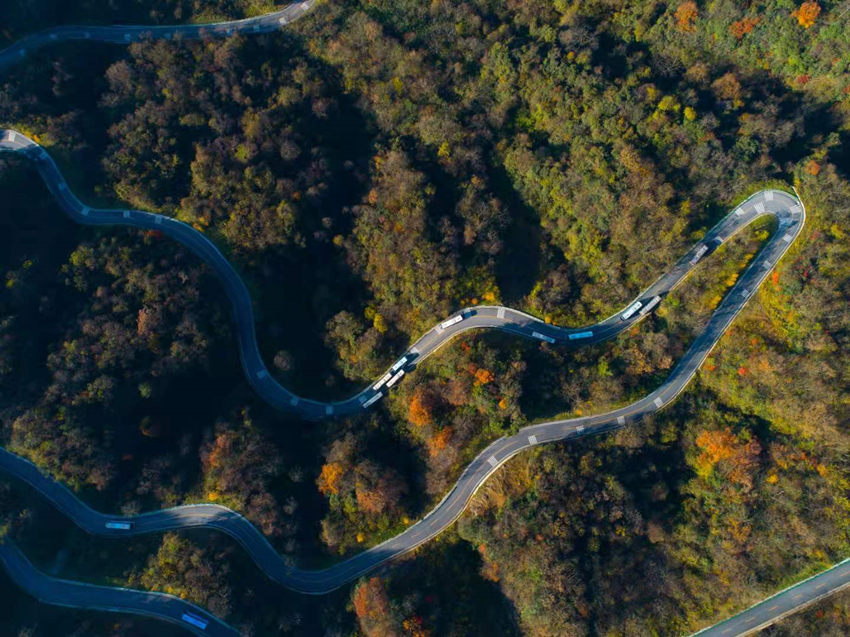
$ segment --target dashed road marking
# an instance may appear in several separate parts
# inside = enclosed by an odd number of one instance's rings
[[[504,319],[505,315],[505,309],[504,307],[500,307],[497,312],[497,317],[500,319]]]
[[[529,437],[528,435],[528,440],[529,444],[534,445],[536,445],[538,441],[536,435],[530,435]]]
[[[268,374],[267,370],[263,369],[264,370],[261,370],[256,373],[256,377],[259,379],[262,379],[269,375]]]
[[[765,211],[765,206],[763,202],[759,202],[755,204],[755,208],[758,213],[764,213]]]
[[[814,587],[817,591],[818,590],[826,586],[826,582],[823,582]]]
[[[656,407],[660,408],[663,404],[662,398],[658,397],[653,401],[656,406]]]
[[[795,595],[794,594],[793,599],[799,599],[804,595],[801,593],[799,593]]]
[[[771,191],[767,191],[764,196],[767,201],[772,201],[774,198],[774,193]]]
[[[617,419],[617,423],[622,426],[623,425],[625,424],[625,417],[623,416],[618,416]]]
[[[739,208],[734,212],[735,216],[741,216],[744,212],[743,208]]]
[[[498,463],[497,458],[496,460],[495,456],[490,456],[487,461],[492,467],[496,467]]]
[[[775,605],[769,608],[768,610],[772,611],[777,609],[779,606],[780,605],[776,604]]]
[[[792,239],[793,238],[791,233],[787,233],[783,238],[783,241],[788,242],[790,242]]]

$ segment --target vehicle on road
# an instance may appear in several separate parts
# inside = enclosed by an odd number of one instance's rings
[[[193,613],[185,612],[182,615],[181,619],[186,622],[203,630],[207,627],[209,622],[203,618]]]
[[[708,245],[702,244],[698,249],[694,255],[688,263],[692,266],[696,265],[709,249]]]
[[[554,338],[551,337],[536,331],[533,331],[532,334],[533,337],[552,344],[556,342]]]
[[[362,405],[364,409],[369,407],[383,397],[383,392],[377,392],[376,394],[364,402]]]
[[[581,339],[590,338],[594,335],[592,331],[584,331],[582,332],[572,333],[568,335],[568,340],[577,340]]]
[[[120,530],[131,530],[134,526],[134,522],[116,521],[109,521],[104,524],[107,529]]]
[[[400,359],[390,368],[391,372],[396,372],[400,369],[407,363],[409,359],[407,356],[404,356]]]
[[[639,312],[639,316],[643,316],[649,312],[661,301],[661,297],[659,295],[655,295]]]
[[[388,372],[372,386],[373,390],[377,390],[381,388],[387,381],[389,381],[392,376],[392,372]]]
[[[465,317],[461,314],[442,322],[440,325],[441,329],[445,329],[460,322],[464,320]]]
[[[629,306],[621,316],[621,320],[627,320],[633,316],[643,305],[642,301],[637,301]]]
[[[404,370],[400,370],[385,384],[388,389],[398,382],[404,374]]]

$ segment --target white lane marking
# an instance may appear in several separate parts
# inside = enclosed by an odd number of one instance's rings
[[[656,407],[660,408],[663,404],[662,398],[658,397],[653,401],[656,406]]]
[[[732,628],[728,628],[721,633],[724,634],[724,635],[730,633],[732,630]]]
[[[265,378],[268,374],[267,370],[261,370],[256,373],[256,378],[261,379]]]
[[[333,413],[333,406],[331,405],[326,405],[325,410],[325,415],[332,415]]]
[[[804,595],[801,593],[799,593],[795,595],[794,594],[793,599],[795,599],[795,600],[800,598]]]
[[[788,242],[789,242],[793,239],[792,234],[788,233],[783,237],[783,241]]]
[[[295,406],[299,404],[300,400],[297,396],[293,396],[290,401],[291,406]]]
[[[16,140],[16,133],[13,131],[9,131],[8,138],[9,141],[11,142],[15,142]]]
[[[622,426],[623,425],[625,424],[625,417],[623,416],[618,416],[617,419],[617,423]]]
[[[498,463],[497,458],[496,460],[495,456],[490,456],[487,461],[492,467],[496,467]]]
[[[772,611],[778,608],[780,606],[777,604],[767,609],[771,611]]]
[[[755,208],[758,213],[764,213],[765,211],[765,206],[763,202],[759,202],[755,204]]]
[[[739,208],[734,212],[735,216],[741,216],[744,212],[743,208]]]
[[[505,309],[504,307],[500,307],[497,312],[497,318],[502,319],[504,319],[505,315]]]
[[[130,217],[130,212],[125,210],[123,213],[123,216],[125,219]]]
[[[530,435],[529,437],[528,435],[528,440],[529,444],[534,445],[536,445],[538,441],[536,435]]]
[[[80,212],[82,216],[88,216],[90,210],[87,206],[83,206],[83,207]]]
[[[764,196],[767,201],[772,201],[774,198],[774,193],[771,191],[767,191]]]
[[[823,582],[814,587],[817,590],[823,588],[825,585],[826,587],[826,582]]]

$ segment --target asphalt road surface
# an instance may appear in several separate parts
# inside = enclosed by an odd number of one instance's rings
[[[0,129],[0,149],[30,158],[66,214],[85,225],[124,225],[146,230],[158,230],[178,241],[202,258],[222,283],[231,305],[244,373],[259,395],[272,406],[310,420],[356,413],[377,403],[405,374],[459,333],[473,329],[497,329],[551,344],[577,348],[610,339],[644,318],[704,259],[739,230],[764,214],[777,218],[778,228],[713,314],[706,327],[661,386],[647,396],[623,408],[603,414],[532,425],[492,443],[470,463],[450,492],[429,514],[401,534],[329,568],[311,571],[298,568],[278,554],[256,527],[234,511],[217,505],[187,505],[131,517],[113,516],[93,510],[62,485],[49,478],[26,460],[0,449],[0,468],[33,486],[85,530],[96,535],[116,537],[191,527],[215,528],[235,538],[269,577],[289,589],[313,595],[332,591],[434,537],[456,520],[480,485],[509,458],[530,446],[614,430],[631,424],[669,404],[686,385],[738,313],[800,233],[806,216],[803,207],[795,197],[778,189],[756,193],[719,222],[669,270],[625,307],[642,306],[623,319],[624,310],[594,325],[574,330],[553,326],[524,313],[502,306],[477,306],[460,311],[413,342],[386,375],[346,400],[325,403],[298,396],[281,386],[268,371],[258,351],[251,297],[239,276],[211,241],[188,225],[165,216],[136,210],[90,208],[73,194],[48,152],[19,132]],[[173,621],[200,634],[233,634],[233,629],[184,601],[157,593],[95,586],[55,579],[38,572],[11,544],[0,545],[0,561],[18,584],[44,602],[77,607],[134,612]],[[273,31],[305,14],[315,0],[307,0],[266,15],[239,21],[203,25],[159,26],[66,26],[35,33],[0,52],[0,70],[39,48],[59,41],[88,40],[121,44],[154,39],[196,39]],[[705,635],[740,635],[763,626],[847,584],[850,568],[842,564],[701,633]],[[182,620],[183,612],[192,612],[210,622],[204,631]]]
[[[121,536],[192,527],[216,528],[235,538],[269,577],[289,589],[309,594],[323,594],[331,591],[433,538],[457,519],[477,489],[498,467],[515,454],[534,445],[605,432],[631,424],[669,404],[689,382],[709,352],[799,234],[806,219],[803,207],[795,197],[778,189],[756,193],[721,220],[669,270],[626,306],[641,302],[641,311],[659,297],[659,303],[720,245],[757,218],[767,215],[777,218],[777,230],[739,278],[665,382],[652,393],[625,407],[600,415],[552,421],[533,425],[493,442],[469,464],[447,496],[428,515],[397,536],[322,571],[299,569],[278,554],[256,527],[234,511],[215,505],[188,505],[130,517],[112,516],[93,510],[62,485],[43,475],[33,464],[6,451],[0,451],[0,467],[32,485],[87,532],[105,536]],[[74,220],[88,225],[122,225],[163,231],[195,252],[213,269],[227,292],[238,328],[240,353],[246,374],[262,397],[281,409],[314,419],[360,411],[378,392],[371,385],[347,401],[322,403],[293,395],[273,379],[260,358],[255,337],[253,311],[247,288],[221,253],[203,234],[172,218],[135,210],[103,210],[87,207],[73,194],[46,150],[16,131],[0,131],[0,149],[30,158],[64,211]],[[610,339],[649,315],[636,311],[624,320],[622,311],[594,325],[574,330],[553,326],[516,310],[498,306],[477,306],[455,314],[453,323],[442,322],[417,340],[401,357],[408,359],[396,369],[410,371],[418,363],[461,332],[472,329],[499,329],[552,344],[577,347]],[[107,528],[106,523],[118,521],[132,525],[129,529]]]
[[[27,57],[30,53],[49,45],[71,41],[89,41],[127,45],[134,42],[149,40],[192,40],[227,37],[237,34],[250,35],[275,31],[297,19],[310,10],[316,0],[306,0],[302,2],[289,4],[280,10],[259,16],[241,20],[203,24],[191,24],[167,26],[126,25],[100,26],[71,25],[54,27],[28,35],[0,52],[0,71]]]
[[[0,563],[16,584],[38,600],[48,604],[93,610],[139,614],[158,618],[182,626],[198,635],[221,637],[238,637],[238,631],[201,608],[172,595],[114,587],[99,586],[50,577],[37,570],[11,542],[0,540]],[[189,623],[184,618],[184,613],[195,617],[198,624]],[[199,624],[205,624],[203,629]]]
[[[744,611],[724,621],[696,633],[693,637],[735,637],[755,633],[787,616],[792,614],[838,591],[850,586],[850,559],[846,559],[829,569],[790,587],[758,603]]]

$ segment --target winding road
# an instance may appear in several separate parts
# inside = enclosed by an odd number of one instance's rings
[[[756,193],[721,220],[670,269],[619,312],[589,327],[570,329],[551,325],[520,311],[500,306],[476,306],[460,311],[415,340],[386,374],[350,398],[336,402],[321,402],[296,395],[275,381],[262,360],[257,343],[252,302],[245,284],[214,244],[191,226],[166,216],[137,210],[91,208],[75,197],[48,151],[18,131],[0,129],[0,150],[30,159],[65,213],[80,224],[121,226],[160,231],[192,250],[210,267],[223,286],[232,308],[244,374],[259,395],[275,408],[312,420],[353,414],[373,406],[414,367],[458,334],[471,329],[497,329],[543,342],[576,348],[611,339],[643,319],[707,257],[737,232],[762,216],[773,216],[779,227],[739,278],[665,382],[653,392],[628,406],[599,415],[551,421],[526,427],[515,434],[495,440],[469,464],[451,490],[431,512],[397,536],[324,570],[299,569],[277,553],[261,532],[240,514],[219,505],[186,505],[126,518],[96,511],[22,457],[0,449],[0,468],[33,487],[78,525],[93,535],[119,537],[193,527],[217,529],[236,539],[266,575],[286,588],[306,594],[324,594],[339,588],[393,558],[409,552],[446,529],[461,515],[476,490],[507,460],[523,450],[536,445],[611,431],[631,424],[669,404],[683,390],[716,343],[799,234],[805,222],[805,209],[796,197],[777,189]],[[55,579],[38,572],[9,542],[0,545],[0,561],[18,584],[43,602],[87,608],[140,613],[178,623],[200,634],[235,635],[233,628],[181,600],[157,593],[96,586]],[[147,39],[186,39],[272,31],[304,14],[314,3],[310,0],[267,15],[235,22],[169,27],[59,27],[28,36],[0,53],[0,69],[11,64],[38,48],[57,41],[82,40],[123,43]],[[203,618],[204,629],[184,619],[186,611]]]

